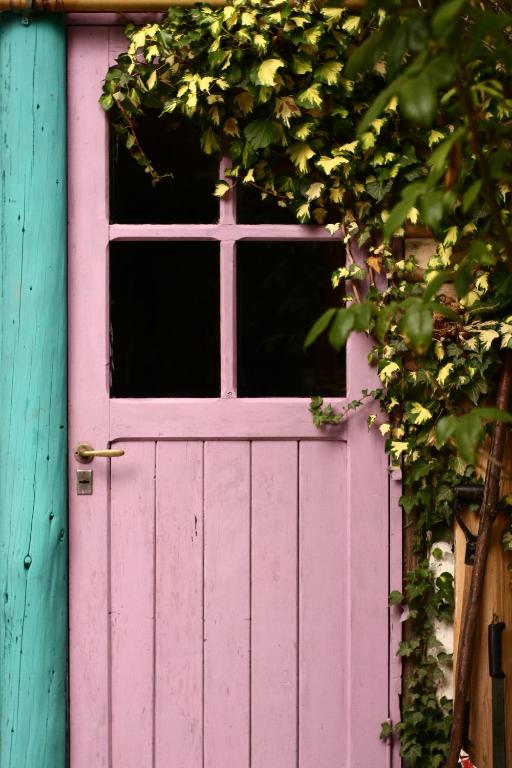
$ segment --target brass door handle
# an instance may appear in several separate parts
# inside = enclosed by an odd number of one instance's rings
[[[95,450],[90,444],[79,444],[75,451],[75,456],[78,461],[82,463],[91,463],[95,457],[101,457],[112,458],[124,456],[125,451],[121,449],[105,449]]]

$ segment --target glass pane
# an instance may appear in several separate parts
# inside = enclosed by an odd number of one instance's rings
[[[258,242],[239,242],[237,247],[238,396],[243,397],[269,397],[274,396],[307,397],[313,395],[339,396],[345,394],[345,354],[333,351],[324,335],[305,353],[303,349],[304,340],[313,323],[328,307],[340,305],[340,289],[334,291],[331,286],[331,273],[346,260],[341,242],[316,243],[303,241],[278,243]]]
[[[110,247],[111,393],[111,397],[201,397],[218,396],[220,392],[219,244],[210,242],[113,242]]]
[[[112,222],[121,223],[212,223],[218,220],[219,204],[213,193],[219,172],[219,159],[206,156],[200,151],[198,133],[192,126],[170,118],[160,119],[156,112],[139,119],[137,123],[141,146],[153,162],[159,173],[173,172],[173,178],[166,178],[154,186],[142,167],[137,164],[125,146],[125,138],[111,129],[110,164],[110,217]]]
[[[264,200],[261,199],[261,193],[254,188],[243,184],[238,184],[236,188],[236,200],[237,222],[243,224],[298,224],[297,218],[293,212],[289,207],[283,208],[278,205],[276,199],[268,197]]]

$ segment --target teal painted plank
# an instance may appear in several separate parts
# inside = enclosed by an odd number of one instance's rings
[[[42,17],[23,27],[19,17],[3,14],[0,21],[0,453],[0,768],[65,768],[66,759],[67,547],[66,438],[66,233],[65,30],[61,19]]]

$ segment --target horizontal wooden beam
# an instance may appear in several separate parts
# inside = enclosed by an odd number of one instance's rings
[[[128,13],[165,12],[170,5],[177,6],[191,6],[196,4],[198,0],[0,0],[0,11],[39,11],[62,12],[113,12]],[[353,11],[360,10],[363,4],[363,0],[346,0],[342,4]],[[221,6],[226,4],[226,0],[208,0],[208,4],[214,6]]]

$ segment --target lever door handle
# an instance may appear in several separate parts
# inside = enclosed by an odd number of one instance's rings
[[[114,458],[123,456],[125,452],[123,449],[101,449],[97,450],[88,444],[79,444],[75,451],[75,456],[78,461],[82,463],[91,463],[95,457],[99,457]]]

